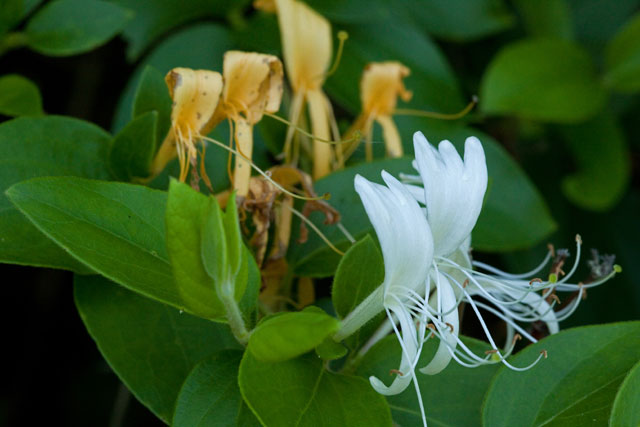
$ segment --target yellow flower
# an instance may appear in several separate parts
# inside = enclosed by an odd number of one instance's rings
[[[383,136],[387,153],[391,157],[401,157],[403,153],[402,143],[396,126],[391,116],[396,107],[398,96],[407,103],[413,94],[404,87],[403,79],[410,74],[410,70],[399,62],[389,61],[378,63],[371,63],[366,66],[360,84],[362,108],[362,112],[350,130],[350,134],[359,130],[367,139],[367,158],[371,161],[371,138],[373,122],[376,121],[383,128]]]
[[[294,126],[298,125],[305,100],[308,104],[314,138],[313,145],[313,177],[317,179],[329,173],[333,156],[332,146],[325,141],[331,140],[330,127],[331,106],[322,89],[330,64],[332,53],[332,43],[331,26],[327,20],[302,2],[291,0],[278,0],[274,2],[259,0],[254,5],[268,12],[277,9],[283,49],[283,54],[289,80],[294,93],[291,105],[289,121],[293,124],[289,129],[285,146],[285,154],[290,162],[290,144],[293,134]]]
[[[206,70],[194,70],[186,68],[175,68],[167,74],[165,78],[173,103],[171,117],[171,127],[168,134],[155,157],[152,168],[152,177],[161,172],[169,161],[177,155],[180,163],[180,181],[185,182],[191,164],[194,168],[197,164],[197,143],[200,138],[210,132],[213,127],[210,121],[218,105],[223,86],[222,77],[219,73]],[[208,178],[204,174],[203,178],[208,182]],[[204,172],[204,166],[200,169]],[[196,185],[198,179],[196,174]]]
[[[236,156],[233,181],[239,197],[244,197],[248,194],[251,172],[251,167],[250,163],[253,145],[253,125],[259,121],[265,112],[274,113],[279,110],[283,89],[283,69],[281,61],[275,56],[263,54],[234,51],[229,51],[224,55],[223,69],[224,85],[221,100],[211,121],[215,124],[226,118],[230,119],[233,126],[236,147],[241,156]]]

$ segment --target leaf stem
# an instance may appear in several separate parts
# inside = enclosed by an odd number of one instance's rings
[[[221,297],[221,298],[226,310],[229,325],[234,336],[238,342],[245,346],[247,345],[250,333],[247,329],[241,312],[233,296],[227,297]]]

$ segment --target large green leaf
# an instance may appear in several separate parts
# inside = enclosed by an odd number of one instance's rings
[[[42,105],[42,101],[39,89],[33,82],[19,75],[13,74],[0,77],[0,114],[11,116],[30,116],[43,114]]]
[[[129,42],[127,55],[130,60],[136,60],[149,45],[164,34],[177,27],[190,21],[206,18],[221,18],[245,6],[249,0],[183,0],[179,1],[171,0],[113,0],[111,1],[135,12],[135,17],[125,29],[123,33],[124,38]]]
[[[260,426],[259,422],[243,401],[238,384],[238,372],[242,355],[241,351],[226,350],[217,353],[197,364],[187,378],[180,391],[176,404],[172,425],[177,427],[214,426],[224,427],[231,426]]]
[[[615,89],[622,92],[637,92],[640,88],[640,13],[638,13],[623,27],[609,43],[606,50],[606,61],[607,71],[606,78],[609,84]]]
[[[117,285],[99,276],[75,276],[75,294],[76,306],[87,329],[110,366],[138,399],[168,424],[171,420],[176,400],[182,384],[199,361],[221,350],[239,348],[227,326],[195,317],[168,306],[140,296]]]
[[[408,105],[413,107],[445,112],[455,112],[461,109],[464,105],[457,81],[444,56],[437,46],[427,35],[399,20],[391,20],[384,23],[385,31],[380,31],[380,24],[374,23],[363,24],[344,28],[349,34],[340,65],[335,74],[328,79],[325,86],[328,93],[341,105],[353,113],[360,111],[360,80],[365,67],[368,63],[392,60],[401,62],[411,69],[411,75],[405,79],[405,86],[414,92],[414,97]],[[417,56],[414,52],[421,52]]]
[[[373,239],[368,235],[348,249],[338,265],[333,283],[331,295],[334,308],[336,312],[341,318],[345,317],[361,302],[378,287],[382,284],[384,277],[384,261],[381,253]],[[384,316],[382,311],[376,319],[369,322],[349,337],[348,344],[354,349],[359,347],[363,339],[372,334]]]
[[[640,425],[640,361],[635,366],[629,373],[620,387],[616,396],[611,414],[610,426],[614,427],[635,426]]]
[[[514,21],[513,16],[502,0],[477,0],[473,1],[459,0],[451,0],[444,2],[437,0],[410,0],[406,6],[410,18],[415,19],[416,24],[434,36],[452,41],[470,41],[502,31],[512,26]]]
[[[562,127],[562,132],[568,147],[573,155],[578,171],[564,179],[562,183],[563,192],[573,203],[584,208],[594,210],[607,210],[618,202],[626,190],[629,182],[631,169],[630,157],[625,136],[614,116],[610,114],[602,114],[583,124]]]
[[[71,254],[104,276],[130,289],[152,298],[183,308],[182,300],[175,286],[165,246],[164,214],[166,202],[166,193],[131,184],[115,183],[67,177],[38,178],[16,184],[6,191],[12,202],[43,232]]]
[[[286,313],[266,320],[260,323],[250,336],[248,349],[257,360],[263,362],[280,362],[293,358],[310,351],[321,344],[325,338],[337,331],[340,325],[339,321],[323,312],[307,311]]]
[[[377,394],[363,378],[336,374],[326,371],[322,361],[313,353],[281,363],[263,363],[255,359],[250,351],[246,351],[240,366],[239,383],[243,397],[263,425],[280,427],[295,426],[391,426],[391,418],[389,408],[381,395]]]
[[[166,136],[170,126],[170,121],[172,101],[169,94],[163,75],[158,70],[151,66],[146,66],[142,72],[133,98],[132,119],[154,110],[158,113],[157,128],[157,138],[161,141]]]
[[[504,367],[496,375],[487,394],[483,410],[483,424],[491,426],[505,426],[556,425],[560,426],[606,425],[609,419],[617,390],[627,374],[640,358],[640,322],[630,322],[569,329],[548,337],[528,347],[509,360],[514,366],[526,366],[536,359],[542,350],[547,350],[548,357],[529,370],[522,372],[513,371]]]
[[[601,109],[606,99],[606,92],[597,77],[590,57],[582,48],[573,43],[557,39],[537,39],[520,41],[506,46],[493,59],[483,77],[480,93],[480,107],[485,113],[513,115],[524,118],[550,122],[566,123],[586,120]]]
[[[482,402],[491,380],[498,369],[499,365],[488,365],[472,369],[464,367],[452,361],[444,371],[432,376],[422,374],[416,371],[416,377],[418,381],[426,414],[427,422],[431,425],[455,427],[476,426],[480,424]],[[386,382],[393,380],[390,370],[399,368],[401,354],[401,348],[395,336],[389,336],[378,343],[367,352],[357,368],[357,373],[367,378],[373,375]],[[422,423],[418,399],[414,387],[410,387],[401,394],[387,397],[395,424],[406,426],[414,426]],[[439,344],[438,340],[432,339],[425,343],[417,368],[424,366],[431,360]],[[484,357],[486,351],[490,349],[489,344],[469,338],[462,338],[466,345],[480,357]]]
[[[0,35],[13,28],[43,0],[4,0],[0,5]]]
[[[57,56],[64,56],[82,53],[95,48],[105,43],[124,28],[128,20],[133,17],[132,12],[112,3],[98,0],[55,0],[48,3],[43,7],[30,19],[26,28],[27,43],[30,48],[46,55]]]
[[[87,268],[77,261],[43,234],[11,204],[4,194],[6,189],[16,183],[30,178],[42,176],[79,176],[97,179],[109,179],[109,174],[106,161],[110,135],[96,126],[80,120],[70,118],[50,116],[39,118],[20,118],[0,124],[0,211],[0,261],[5,262],[67,269],[86,272]]]

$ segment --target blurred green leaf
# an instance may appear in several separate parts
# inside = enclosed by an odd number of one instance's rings
[[[520,14],[527,32],[532,36],[537,37],[551,37],[560,39],[569,40],[573,38],[573,30],[570,10],[568,5],[565,0],[538,0],[534,2],[526,0],[516,0],[515,4]]]
[[[170,423],[182,384],[199,361],[221,350],[240,348],[227,326],[195,317],[168,306],[135,294],[99,276],[75,276],[75,302],[81,317],[89,333],[96,342],[103,356],[116,373],[138,399],[165,422]]]
[[[564,179],[562,183],[562,189],[567,198],[580,207],[593,210],[608,210],[618,202],[626,190],[630,179],[631,168],[630,157],[624,133],[613,116],[609,114],[603,114],[581,125],[565,126],[561,129],[568,148],[573,155],[578,171]]]
[[[640,88],[640,13],[637,13],[615,36],[609,43],[606,50],[606,66],[607,70],[606,79],[613,89],[622,92],[637,92]]]
[[[105,43],[121,31],[133,15],[130,11],[108,2],[97,0],[54,0],[42,7],[29,21],[26,28],[27,43],[30,48],[42,54],[54,56],[64,56],[77,54],[89,51]]]
[[[384,25],[385,31],[380,31],[380,24],[365,24],[341,27],[350,34],[344,46],[344,51],[341,62],[335,74],[328,79],[325,86],[327,92],[343,107],[352,113],[360,112],[360,80],[365,66],[370,62],[387,61],[391,60],[401,62],[411,70],[411,75],[405,79],[405,86],[414,93],[414,97],[408,105],[413,107],[443,112],[457,112],[465,105],[456,79],[445,57],[435,43],[425,34],[400,19],[385,21]],[[417,56],[414,52],[421,52]]]
[[[172,102],[163,76],[158,70],[151,66],[146,66],[141,74],[139,83],[134,93],[132,119],[149,112],[154,111],[158,112],[157,129],[157,138],[160,139],[165,137],[170,127],[171,108]]]
[[[15,74],[0,76],[0,114],[11,116],[31,116],[43,114],[42,101],[39,89],[32,81],[22,76]]]
[[[334,341],[332,337],[326,337],[321,344],[317,346],[315,350],[317,355],[324,360],[332,360],[339,359],[345,356],[348,352],[347,348],[341,344]]]
[[[227,16],[235,10],[240,10],[249,4],[249,0],[183,0],[179,1],[171,0],[111,0],[112,2],[135,12],[135,17],[124,30],[123,36],[129,43],[127,55],[131,61],[138,59],[145,49],[149,47],[155,40],[171,30],[188,22],[204,18],[221,18]],[[203,40],[199,42],[207,46]]]
[[[482,402],[491,380],[498,369],[498,365],[485,365],[471,370],[452,361],[446,369],[436,375],[430,376],[416,372],[428,423],[432,425],[455,427],[480,426]],[[357,373],[367,379],[372,375],[386,382],[392,380],[390,370],[398,368],[401,357],[401,348],[395,336],[388,336],[372,347],[365,355],[357,367]],[[402,426],[418,425],[422,423],[418,400],[414,387],[410,387],[401,394],[386,397],[391,409],[394,422]],[[416,368],[423,367],[431,360],[439,344],[439,340],[431,339],[425,343]],[[470,338],[462,337],[463,343],[482,358],[490,348],[488,344]]]
[[[548,337],[526,348],[509,360],[513,366],[526,366],[535,360],[542,350],[547,350],[548,357],[529,370],[519,372],[503,367],[496,375],[486,396],[483,411],[483,424],[493,426],[532,425],[560,425],[564,426],[607,425],[617,390],[627,374],[640,357],[640,322],[630,322],[569,329]]]
[[[88,268],[76,260],[39,230],[13,206],[5,195],[5,190],[15,183],[39,176],[78,176],[96,179],[110,179],[107,164],[107,153],[111,136],[99,127],[87,122],[67,117],[50,116],[38,118],[20,118],[0,124],[0,157],[3,163],[0,172],[0,260],[4,262],[67,269],[79,272],[89,272]]]
[[[34,178],[16,184],[7,191],[8,197],[38,228],[72,255],[102,275],[136,292],[182,309],[185,305],[175,286],[165,246],[164,212],[167,198],[166,193],[136,185],[66,177]]]
[[[281,362],[296,357],[312,350],[323,342],[325,338],[334,333],[339,329],[340,324],[338,320],[322,312],[302,311],[304,312],[290,312],[266,319],[257,326],[250,335],[248,349],[257,360],[263,362]]]
[[[437,0],[410,0],[406,6],[409,17],[414,19],[417,25],[436,37],[457,42],[472,41],[505,30],[513,25],[514,21],[513,16],[502,0],[477,0],[473,1],[459,0],[451,0],[444,2]]]
[[[238,379],[243,397],[263,425],[284,427],[293,426],[346,426],[392,426],[389,408],[382,396],[375,392],[367,382],[362,378],[331,373],[325,370],[321,360],[314,353],[279,363],[263,363],[255,359],[250,351],[246,351],[242,360]]]
[[[146,177],[150,175],[151,171],[151,166],[156,149],[157,139],[157,132],[158,113],[155,111],[149,111],[133,120],[121,131],[114,137],[109,154],[109,163],[112,174],[119,180],[127,182],[132,181],[134,177]]]
[[[176,404],[172,425],[178,427],[207,426],[216,427],[239,426],[248,427],[261,425],[243,401],[238,384],[238,371],[243,352],[233,350],[224,350],[205,359],[196,365],[187,378],[180,391]]]
[[[578,122],[588,119],[601,109],[608,96],[597,78],[590,56],[577,45],[566,41],[551,39],[536,39],[516,42],[503,48],[494,58],[483,76],[481,87],[480,104],[482,111],[489,114],[515,115],[524,118],[548,122],[567,123]]]
[[[336,271],[332,287],[331,297],[336,313],[342,318],[346,317],[354,308],[382,284],[384,277],[384,261],[381,253],[376,244],[370,235],[366,235],[363,239],[352,245],[341,259]],[[371,335],[379,325],[385,314],[381,311],[380,315],[369,322],[349,337],[346,342],[351,348],[356,349],[361,345],[363,339]]]
[[[36,7],[43,1],[41,0],[3,0],[0,4],[0,35],[14,27]]]
[[[640,361],[630,371],[620,387],[616,396],[613,406],[609,423],[610,427],[616,427],[635,426],[640,425]]]

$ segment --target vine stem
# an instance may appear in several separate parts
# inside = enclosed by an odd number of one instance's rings
[[[233,296],[221,298],[226,310],[228,322],[232,332],[237,341],[245,346],[247,345],[250,333],[247,329],[241,312]]]

